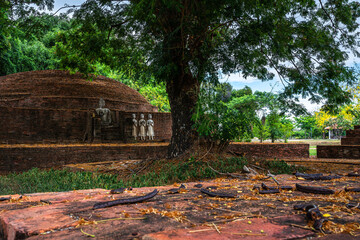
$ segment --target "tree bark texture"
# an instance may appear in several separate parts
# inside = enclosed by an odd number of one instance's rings
[[[169,102],[171,107],[172,125],[172,136],[168,152],[168,157],[172,158],[180,155],[188,150],[193,144],[197,136],[196,131],[192,129],[193,123],[191,119],[198,98],[199,88],[199,82],[195,79],[189,74],[184,74],[172,79],[167,82],[167,90],[169,98]]]

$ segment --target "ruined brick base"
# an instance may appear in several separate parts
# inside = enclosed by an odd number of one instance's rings
[[[130,159],[146,159],[163,158],[166,156],[168,143],[140,143],[138,144],[87,144],[57,145],[46,144],[38,145],[0,145],[0,173],[16,171],[25,171],[34,167],[43,168],[48,168],[70,164],[77,163],[112,161],[116,161]]]
[[[320,158],[336,158],[355,159],[360,159],[360,145],[336,145],[338,146],[330,145],[318,145],[317,148],[317,157]]]
[[[0,173],[16,171],[25,171],[34,167],[43,168],[48,168],[77,163],[99,162],[108,161],[115,161],[131,159],[157,159],[166,157],[168,143],[147,143],[125,144],[115,144],[109,143],[107,144],[34,144],[16,144],[0,145]],[[240,156],[251,157],[257,157],[266,159],[283,158],[309,158],[309,144],[273,144],[269,143],[265,144],[249,143],[231,143],[228,148],[229,151]]]
[[[243,154],[246,158],[246,156],[262,158],[268,159],[271,158],[309,158],[309,144],[299,144],[277,143],[233,143],[229,145],[228,149],[233,152],[239,154]]]

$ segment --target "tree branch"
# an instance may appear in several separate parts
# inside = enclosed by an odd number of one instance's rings
[[[333,27],[334,28],[338,30],[343,34],[347,34],[345,33],[344,33],[342,29],[337,27],[333,21],[330,15],[327,11],[323,5],[322,1],[320,0],[319,1],[320,5],[322,9],[327,16],[331,22]]]

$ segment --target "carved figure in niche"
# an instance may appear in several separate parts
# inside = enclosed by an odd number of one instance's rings
[[[144,118],[144,114],[140,114],[139,127],[139,134],[140,140],[145,140],[146,134],[146,129],[145,131],[146,126],[146,122]]]
[[[111,124],[112,121],[111,116],[111,112],[108,108],[104,108],[105,104],[105,102],[103,98],[100,98],[99,103],[99,109],[98,107],[95,111],[97,115],[101,118],[101,125],[106,126],[110,124]]]
[[[148,116],[147,125],[148,129],[147,127],[147,135],[149,138],[149,140],[154,140],[154,121],[152,120],[152,116],[150,113]]]
[[[133,125],[132,126],[132,135],[136,141],[137,137],[137,131],[138,121],[136,119],[136,114],[132,114],[133,119],[132,120]]]

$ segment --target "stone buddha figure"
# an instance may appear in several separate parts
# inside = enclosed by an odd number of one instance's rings
[[[144,114],[140,114],[139,127],[139,134],[140,140],[145,140],[146,134],[146,124],[147,124],[145,119],[144,118]]]
[[[137,133],[138,121],[136,119],[136,114],[132,114],[133,119],[132,120],[133,125],[132,126],[132,136],[134,139],[135,141],[137,138]]]
[[[108,108],[104,108],[105,104],[105,102],[103,98],[100,98],[99,103],[99,108],[96,109],[95,112],[100,118],[101,120],[101,125],[106,126],[110,125],[112,122],[111,116],[111,112]]]
[[[148,129],[147,127],[147,135],[149,138],[149,140],[154,140],[154,121],[152,120],[152,116],[150,113],[148,116],[147,125]]]

